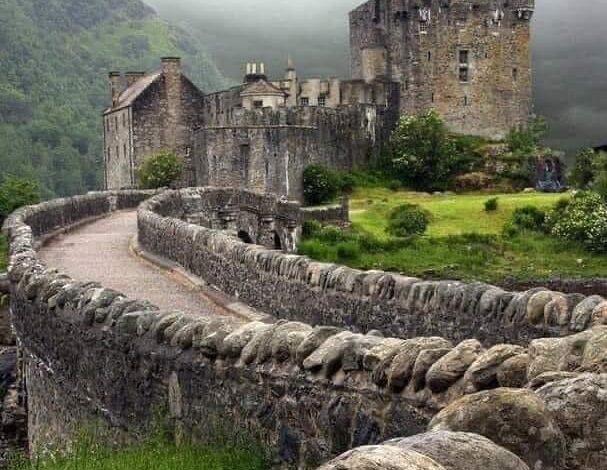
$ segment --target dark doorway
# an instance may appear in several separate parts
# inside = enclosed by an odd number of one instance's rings
[[[244,231],[239,231],[238,234],[238,238],[242,241],[247,244],[253,244],[253,241],[248,233]]]
[[[283,250],[282,243],[280,238],[277,232],[274,232],[274,248],[277,250]]]

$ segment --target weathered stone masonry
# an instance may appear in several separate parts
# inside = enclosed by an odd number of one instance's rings
[[[242,323],[232,318],[193,316],[178,312],[162,312],[145,301],[134,301],[94,283],[73,280],[39,263],[34,249],[35,239],[56,229],[120,208],[131,207],[149,193],[98,193],[51,202],[18,211],[9,218],[4,229],[10,239],[11,312],[24,358],[24,379],[28,392],[29,434],[34,452],[54,444],[65,446],[85,422],[95,422],[105,429],[110,442],[123,442],[142,436],[158,408],[165,409],[176,432],[204,438],[218,420],[232,429],[245,429],[257,435],[281,460],[307,469],[352,447],[420,433],[433,416],[432,428],[458,427],[452,416],[471,416],[472,411],[453,414],[455,410],[472,406],[466,396],[481,390],[501,396],[510,394],[497,386],[541,388],[536,392],[522,390],[516,393],[528,401],[509,404],[507,416],[532,415],[541,432],[534,434],[529,446],[522,449],[479,427],[479,431],[520,456],[526,463],[477,436],[443,435],[452,446],[472,445],[484,451],[475,466],[445,465],[429,441],[439,437],[430,433],[420,451],[426,457],[395,449],[396,443],[355,452],[369,461],[392,454],[429,463],[426,467],[394,467],[398,468],[476,470],[546,468],[601,469],[605,448],[600,439],[604,429],[579,403],[600,403],[600,393],[580,384],[603,380],[582,372],[600,372],[605,364],[605,301],[584,299],[577,313],[588,312],[595,327],[570,337],[536,340],[527,347],[501,344],[488,349],[475,339],[455,344],[441,337],[408,339],[384,338],[374,332],[364,335],[329,327],[315,327],[294,321]],[[192,236],[221,256],[228,244],[260,254],[262,248],[243,244],[226,232],[208,229],[152,213],[182,207],[176,193],[169,192],[141,206],[140,221],[149,235],[160,229],[177,240],[182,248],[166,255],[186,257],[184,240]],[[556,293],[547,293],[536,299],[528,312],[544,311]],[[586,415],[584,432],[569,423],[572,410]],[[558,387],[566,387],[574,401],[563,404]],[[587,390],[586,401],[580,401],[580,391]],[[565,467],[560,463],[568,458],[574,463]],[[537,404],[529,410],[529,399]],[[330,468],[358,468],[344,465]]]

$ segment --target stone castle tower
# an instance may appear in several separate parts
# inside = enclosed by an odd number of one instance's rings
[[[500,139],[513,126],[526,123],[532,110],[532,95],[530,41],[530,22],[534,9],[534,0],[371,0],[350,12],[351,56],[352,78],[370,82],[380,77],[400,83],[400,110],[402,114],[415,114],[434,108],[441,114],[452,131],[465,134],[473,134]]]

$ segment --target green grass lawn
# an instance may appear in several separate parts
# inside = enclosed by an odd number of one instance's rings
[[[256,450],[227,446],[223,448],[217,447],[176,446],[163,443],[153,443],[115,452],[95,450],[82,450],[77,452],[75,456],[68,459],[51,460],[41,463],[28,463],[14,464],[9,470],[178,470],[261,470],[269,468],[264,459]]]
[[[381,269],[432,278],[449,278],[498,282],[507,277],[522,279],[562,276],[607,276],[607,256],[587,252],[584,247],[540,233],[526,232],[510,238],[502,237],[502,230],[515,208],[531,205],[547,210],[559,199],[568,195],[558,194],[526,193],[493,195],[481,194],[455,195],[432,195],[409,192],[395,192],[379,188],[356,189],[351,198],[351,218],[353,225],[350,231],[328,231],[306,238],[300,247],[300,251],[316,259],[344,264],[363,269]],[[419,204],[433,215],[426,235],[411,241],[391,239],[386,232],[387,218],[393,208],[405,202]],[[483,202],[492,197],[498,197],[499,204],[497,212],[485,212]]]

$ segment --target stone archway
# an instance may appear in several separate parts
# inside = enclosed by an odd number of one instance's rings
[[[273,241],[274,249],[277,250],[283,250],[283,244],[279,235],[278,232],[274,231],[273,234]]]
[[[238,232],[238,238],[242,241],[247,244],[254,244],[253,240],[247,232],[243,230],[242,230]]]

